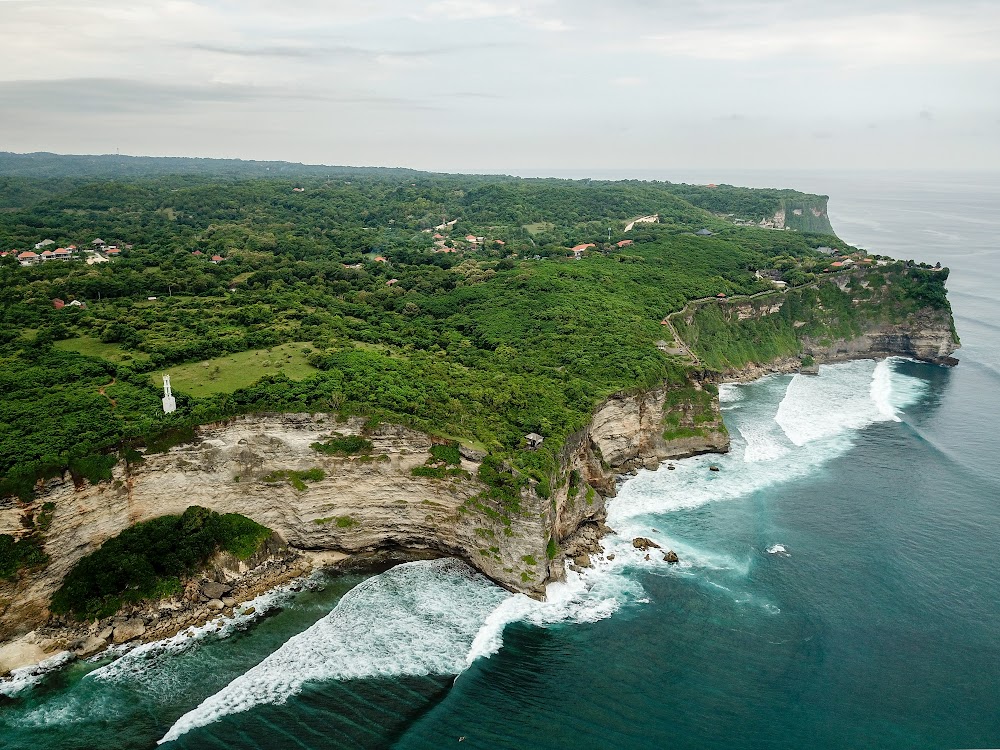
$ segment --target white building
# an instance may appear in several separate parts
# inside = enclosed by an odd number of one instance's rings
[[[162,401],[164,412],[168,414],[176,411],[176,403],[172,393],[169,375],[163,375],[164,394]]]

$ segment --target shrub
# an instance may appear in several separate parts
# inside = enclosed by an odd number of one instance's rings
[[[460,465],[461,458],[457,441],[446,444],[437,444],[431,446],[430,453],[434,460],[450,465]]]
[[[371,441],[359,436],[342,436],[336,435],[325,442],[315,442],[311,444],[312,448],[319,452],[330,455],[348,455],[369,454],[373,449],[373,444]]]
[[[11,535],[3,534],[0,538],[0,578],[13,579],[21,569],[28,568],[44,564],[47,558],[38,540],[33,536],[16,541]]]
[[[252,556],[272,533],[269,529],[239,514],[220,514],[199,506],[191,506],[181,515],[167,515],[133,526],[106,542],[97,550],[81,559],[66,577],[52,599],[51,610],[57,614],[73,614],[79,619],[96,619],[114,614],[126,603],[164,596],[179,591],[181,577],[192,574],[220,550],[225,550],[244,560]]]

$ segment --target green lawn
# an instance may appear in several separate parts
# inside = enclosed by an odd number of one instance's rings
[[[547,222],[537,222],[524,225],[524,227],[530,234],[535,235],[542,232],[552,231],[556,228],[554,224]]]
[[[307,343],[298,342],[265,349],[236,353],[203,361],[170,367],[165,372],[170,375],[172,388],[177,392],[196,397],[203,397],[218,393],[231,392],[250,385],[264,376],[282,372],[290,379],[301,380],[318,371],[309,364],[303,350],[312,347]],[[151,377],[158,387],[162,382],[162,372],[157,372]]]
[[[76,338],[57,341],[54,345],[57,349],[75,352],[87,356],[94,357],[117,363],[135,360],[143,360],[148,359],[146,354],[138,352],[127,352],[118,344],[104,343],[95,338],[85,336]]]

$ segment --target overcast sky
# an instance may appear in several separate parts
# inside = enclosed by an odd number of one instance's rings
[[[290,2],[259,0],[0,0],[0,150],[231,157],[359,165],[396,165],[446,171],[716,168],[1000,168],[1000,2],[956,0],[523,0],[297,0]]]

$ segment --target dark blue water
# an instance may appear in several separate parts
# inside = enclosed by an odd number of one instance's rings
[[[626,484],[609,510],[621,537],[606,540],[616,558],[554,590],[546,605],[508,596],[455,564],[417,562],[373,578],[329,580],[325,590],[300,594],[280,614],[225,637],[205,636],[184,648],[130,656],[110,665],[74,664],[0,703],[0,748],[150,747],[170,732],[169,748],[438,748],[455,744],[476,748],[604,748],[662,746],[699,748],[1000,747],[1000,464],[996,459],[994,426],[1000,423],[1000,257],[1000,177],[743,175],[727,180],[738,183],[787,185],[830,194],[833,224],[844,239],[888,254],[951,266],[950,295],[963,345],[954,371],[901,360],[824,368],[819,378],[781,376],[723,390],[725,417],[734,441],[730,455],[679,462],[677,471],[646,472]],[[639,532],[677,550],[683,563],[674,567],[635,552],[628,541]]]

